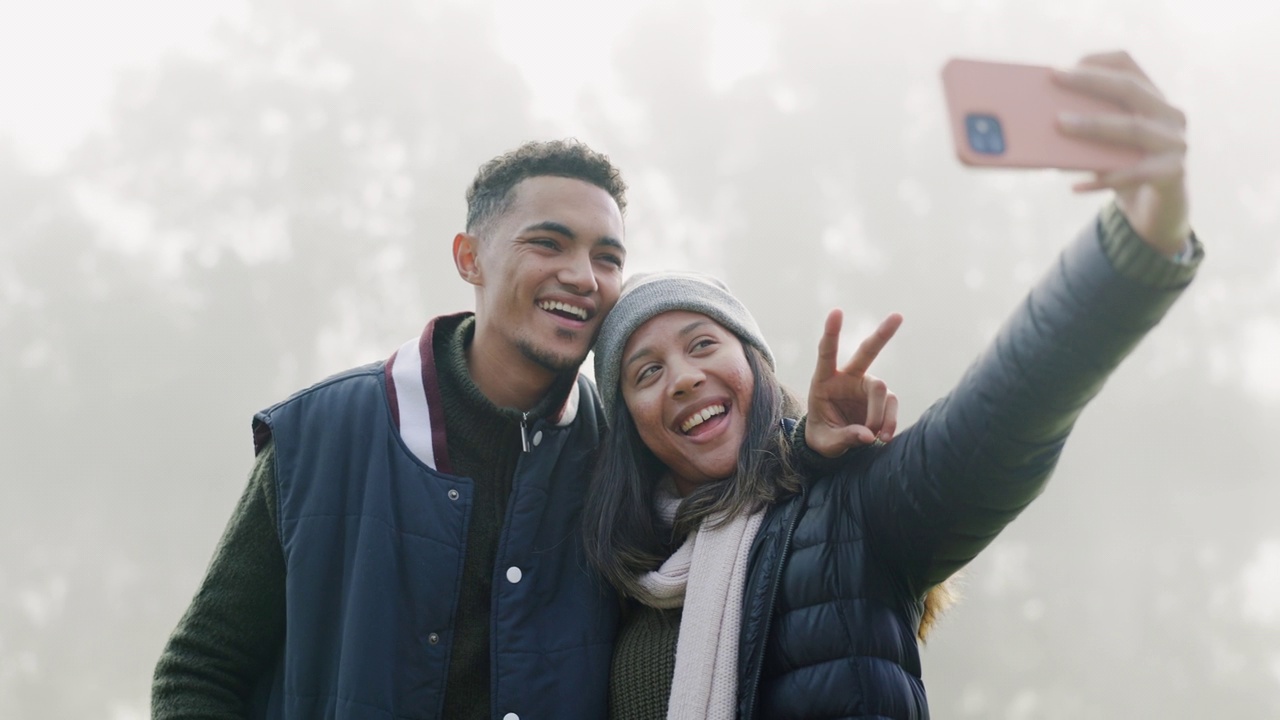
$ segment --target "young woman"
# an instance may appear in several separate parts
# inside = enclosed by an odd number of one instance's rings
[[[796,433],[827,455],[857,445],[829,467],[793,468],[788,416],[795,410],[774,374],[772,353],[747,309],[717,280],[688,272],[633,277],[603,327],[596,345],[596,375],[610,426],[584,513],[591,562],[631,601],[615,647],[611,689],[611,716],[645,718],[928,718],[916,638],[925,628],[928,593],[973,558],[1043,490],[1079,412],[1136,342],[1157,323],[1192,277],[1202,254],[1189,229],[1184,179],[1183,115],[1165,102],[1126,54],[1089,57],[1063,80],[1082,91],[1119,99],[1133,114],[1079,119],[1063,130],[1089,139],[1135,145],[1147,154],[1136,166],[1082,184],[1081,189],[1114,188],[1117,196],[1063,253],[957,385],[892,442],[866,444],[866,433],[842,428],[869,392],[857,377],[901,321],[892,315],[849,367],[835,369],[840,314],[828,317],[806,425]]]

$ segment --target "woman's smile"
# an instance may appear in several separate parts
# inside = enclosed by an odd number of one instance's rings
[[[701,483],[730,477],[736,470],[739,451],[745,435],[754,382],[741,342],[732,332],[702,314],[686,311],[667,311],[648,320],[633,333],[623,351],[621,391],[642,440],[669,470],[682,496]]]

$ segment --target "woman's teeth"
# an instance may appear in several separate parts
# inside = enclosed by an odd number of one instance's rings
[[[717,404],[706,408],[690,417],[681,426],[681,431],[686,434],[693,428],[699,425],[714,416],[725,413],[725,406]]]

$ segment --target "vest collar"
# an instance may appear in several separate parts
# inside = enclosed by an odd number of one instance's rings
[[[386,387],[393,420],[405,445],[416,458],[431,468],[446,473],[452,472],[448,456],[444,415],[433,348],[433,336],[438,318],[432,318],[419,337],[408,340],[393,353],[385,367]],[[564,404],[554,416],[547,419],[556,427],[569,426],[576,418],[580,397],[580,383],[575,381]]]

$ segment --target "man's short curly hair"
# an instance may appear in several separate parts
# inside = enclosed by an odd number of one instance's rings
[[[480,169],[466,192],[467,210],[466,232],[479,232],[481,227],[507,210],[514,199],[512,190],[520,182],[528,178],[548,176],[576,179],[590,183],[608,192],[617,204],[620,212],[626,214],[626,187],[619,171],[605,155],[574,139],[539,142],[530,142],[487,162]]]

